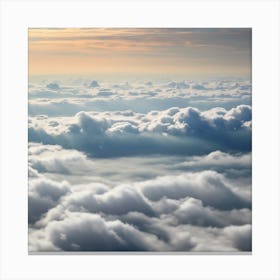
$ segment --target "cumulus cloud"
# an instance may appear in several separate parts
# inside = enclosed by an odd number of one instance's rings
[[[219,149],[225,151],[249,151],[251,148],[251,128],[243,125],[251,119],[251,107],[246,105],[241,105],[228,111],[224,110],[220,111],[206,111],[202,112],[194,108],[173,108],[163,111],[152,111],[147,114],[132,113],[128,114],[123,114],[112,112],[103,113],[95,112],[90,113],[86,112],[80,112],[73,117],[55,118],[55,125],[53,125],[54,119],[37,117],[30,118],[29,129],[29,141],[37,142],[41,142],[45,144],[57,144],[67,148],[73,148],[97,156],[121,156],[136,154],[198,154],[213,151]]]
[[[37,179],[30,180],[29,183],[28,206],[28,219],[29,223],[33,223],[41,218],[42,214],[46,213],[49,209],[57,205],[59,199],[69,191],[69,187],[68,183],[64,181],[60,183],[44,178],[35,178]]]
[[[139,183],[142,190],[145,196],[154,201],[160,200],[161,198],[165,197],[173,199],[178,199],[190,196],[202,200],[206,206],[207,205],[224,210],[243,208],[250,207],[250,202],[243,199],[233,192],[227,184],[223,176],[217,172],[211,171],[205,171],[197,173],[188,173],[176,176],[165,176],[152,180]]]
[[[220,174],[205,171],[196,173],[185,173],[174,177],[164,176],[155,179],[141,182],[111,186],[96,183],[70,186],[67,182],[55,182],[44,177],[31,179],[29,190],[29,218],[30,228],[29,245],[31,251],[54,251],[58,250],[67,251],[180,251],[203,250],[203,245],[191,231],[187,230],[184,226],[198,228],[206,235],[211,245],[218,237],[227,250],[249,250],[250,228],[240,226],[251,224],[250,202],[246,201],[231,190],[231,186],[226,185],[226,178]],[[215,236],[207,232],[210,227],[216,230]],[[208,250],[218,250],[213,248]]]
[[[97,81],[93,80],[89,85],[90,89],[91,88],[99,87],[99,83]]]
[[[191,95],[183,93],[179,94],[175,93],[164,94],[158,89],[154,91],[144,92],[145,93],[133,91],[123,94],[111,90],[106,92],[95,92],[95,88],[92,92],[78,94],[65,89],[56,94],[54,91],[46,90],[45,89],[40,92],[36,92],[30,93],[29,106],[29,114],[35,116],[35,115],[44,114],[51,116],[61,116],[62,114],[66,116],[74,115],[80,111],[107,111],[130,110],[141,113],[146,113],[152,110],[165,110],[171,107],[178,107],[183,108],[189,106],[198,108],[201,110],[207,110],[216,107],[222,107],[228,110],[242,104],[251,105],[251,94],[238,94],[234,96],[221,95],[217,96],[210,96],[201,94]]]
[[[184,81],[180,82],[176,82],[172,81],[174,82],[169,82],[166,86],[167,88],[178,89],[188,89],[190,87],[189,84]]]
[[[193,168],[197,167],[201,169],[204,169],[225,170],[229,168],[232,169],[250,169],[252,161],[251,153],[243,154],[234,154],[234,155],[217,150],[206,155],[202,156],[195,156],[186,158],[186,161],[183,162],[176,165],[175,168],[180,168],[180,169],[189,167]]]
[[[85,213],[68,213],[63,221],[54,221],[48,224],[46,228],[41,232],[36,232],[31,235],[31,251],[38,249],[35,247],[39,246],[47,251],[48,247],[44,248],[40,242],[33,245],[34,239],[39,236],[43,236],[52,244],[52,250],[54,249],[66,251],[143,251],[165,251],[169,247],[154,235],[137,230],[136,228],[128,224],[123,223],[120,221],[107,221],[98,215]]]
[[[178,223],[182,224],[186,223],[198,226],[206,227],[210,226],[215,227],[223,227],[231,225],[236,225],[251,224],[251,211],[245,208],[241,209],[235,209],[228,211],[221,211],[211,207],[205,207],[202,202],[202,201],[191,197],[186,199],[174,213],[174,216],[178,219]]]
[[[251,240],[252,234],[252,228],[251,224],[245,224],[241,225],[232,225],[221,228],[217,227],[203,227],[192,225],[181,225],[177,227],[178,229],[188,231],[193,238],[193,242],[195,243],[195,247],[191,251],[202,252],[210,252],[214,251],[219,252],[236,252],[240,251],[247,252],[251,252],[252,248]]]
[[[251,251],[252,249],[252,226],[249,224],[237,227],[235,226],[230,226],[225,228],[223,232],[224,232],[225,235],[229,236],[233,243],[236,248],[242,251]]]
[[[200,90],[206,90],[205,86],[201,84],[193,84],[192,87],[193,89]]]
[[[72,196],[68,196],[66,201],[63,202],[70,205],[76,209],[85,209],[88,211],[93,212],[119,215],[134,211],[143,213],[147,215],[154,215],[154,212],[148,200],[143,196],[141,192],[136,189],[124,185],[122,186],[116,187],[109,191],[101,194],[94,194],[91,192],[83,192],[80,196],[76,197],[76,193]]]
[[[49,83],[49,87],[44,85],[34,84],[29,85],[29,115],[46,114],[50,116],[60,116],[63,111],[65,115],[73,115],[83,110],[88,111],[96,110],[97,111],[112,111],[132,109],[134,112],[146,113],[152,110],[165,110],[171,107],[195,107],[201,110],[206,110],[215,107],[223,107],[228,110],[242,104],[251,105],[251,90],[249,81],[217,81],[207,82],[177,81],[158,83],[122,83],[118,84],[106,83],[102,83],[101,89],[99,82],[95,80],[69,84],[68,83],[60,85],[54,82]]]
[[[252,251],[251,206],[251,146],[252,118],[250,82],[241,80],[146,82],[127,82],[115,84],[85,79],[68,82],[45,82],[29,85],[29,135],[28,160],[29,187],[28,196],[29,250],[33,252],[60,251],[84,252],[115,251],[180,251],[217,252]]]
[[[112,125],[131,124],[135,126],[139,133],[144,132],[166,133],[172,135],[184,134],[191,135],[196,135],[200,133],[206,133],[210,131],[234,131],[244,129],[243,124],[251,120],[251,107],[247,105],[240,105],[235,108],[228,110],[218,108],[205,111],[201,111],[195,108],[190,107],[184,108],[173,107],[163,111],[151,111],[146,114],[134,113],[130,111],[118,112],[87,112],[81,111],[73,117],[56,119],[55,123],[51,118],[48,120],[48,124],[40,123],[51,131],[52,127],[56,127],[59,125],[63,125],[62,120],[74,126],[75,124],[80,125],[82,129],[86,126],[94,125],[100,131],[106,132]],[[38,121],[38,117],[36,118],[30,118],[30,120]],[[99,123],[100,128],[97,127]]]
[[[49,83],[49,85],[48,83],[46,87],[51,90],[59,90],[60,88],[59,84],[57,83]]]
[[[94,162],[87,160],[86,155],[76,150],[64,150],[61,146],[55,145],[43,145],[36,143],[29,143],[29,163],[31,167],[41,173],[44,172],[56,173],[65,174],[82,173],[90,171],[94,166]]]

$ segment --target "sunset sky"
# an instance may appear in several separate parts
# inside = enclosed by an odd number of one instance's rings
[[[213,76],[225,76],[250,77],[251,61],[251,29],[220,29],[158,28],[69,28],[58,28],[46,29],[29,29],[29,75],[120,75],[167,75],[174,78],[178,76],[202,77]]]
[[[29,170],[28,209],[28,249],[31,254],[70,252],[74,253],[123,252],[216,252],[247,253],[252,251],[252,202],[251,198],[252,176],[252,113],[251,66],[251,29],[178,29],[140,28],[110,29],[29,29],[28,125],[28,166]]]

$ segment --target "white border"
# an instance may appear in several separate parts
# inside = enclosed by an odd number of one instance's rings
[[[132,1],[128,2],[114,1],[43,1],[1,1],[1,221],[1,245],[0,273],[1,279],[132,279],[261,279],[280,279],[279,262],[280,213],[279,176],[279,110],[279,2],[270,0],[258,1],[148,1]],[[106,255],[28,256],[27,249],[27,76],[27,27],[78,27],[213,27],[253,27],[253,255],[219,255],[177,255],[159,256],[127,255],[110,256]]]

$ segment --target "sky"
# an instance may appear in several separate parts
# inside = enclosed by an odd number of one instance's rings
[[[141,77],[154,76],[169,76],[174,78],[187,75],[192,78],[199,77],[217,77],[221,76],[250,77],[251,67],[251,29],[245,28],[241,29],[211,28],[204,29],[182,28],[63,28],[37,29],[31,28],[28,33],[29,47],[29,76],[40,75],[87,75],[128,76],[132,75]]]
[[[31,253],[82,252],[151,252],[238,253],[252,251],[252,103],[250,59],[251,53],[251,30],[247,29],[29,29],[28,137],[28,168],[29,172],[28,201],[28,248]]]

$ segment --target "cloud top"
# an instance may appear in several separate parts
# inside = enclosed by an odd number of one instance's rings
[[[202,153],[209,152],[219,149],[225,151],[250,151],[251,147],[251,130],[250,126],[251,118],[251,107],[247,105],[240,105],[230,110],[220,109],[211,109],[207,111],[201,111],[193,107],[181,108],[174,107],[163,111],[152,111],[146,114],[135,113],[131,112],[108,112],[104,113],[94,112],[80,112],[73,117],[66,117],[53,119],[43,116],[30,118],[29,125],[29,141],[37,142],[41,142],[45,144],[57,144],[67,148],[77,149],[85,152],[93,156],[121,156],[143,154],[175,154],[198,155]]]

